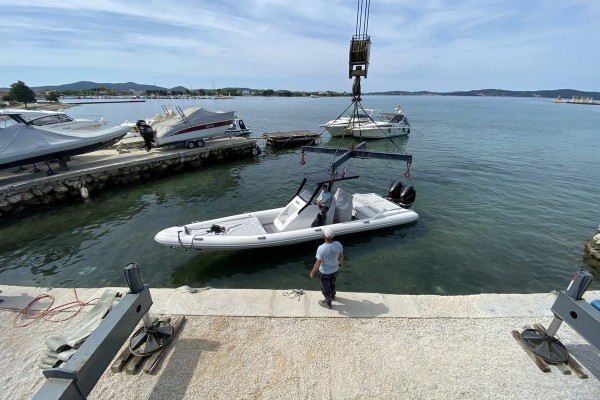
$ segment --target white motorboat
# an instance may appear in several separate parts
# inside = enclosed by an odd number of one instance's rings
[[[8,126],[7,122],[14,123],[8,114],[18,114],[30,125],[64,130],[79,129],[93,130],[102,128],[107,123],[102,116],[90,116],[72,117],[61,111],[35,110],[11,109],[2,109],[0,112],[0,119],[5,120],[5,127]]]
[[[353,126],[358,123],[368,122],[372,121],[371,120],[370,114],[376,110],[365,110],[362,112],[353,112],[349,115],[342,116],[334,120],[329,121],[319,126],[325,128],[329,134],[333,137],[340,137],[348,134],[347,130]]]
[[[337,182],[358,178],[358,176],[345,169],[341,172],[336,171],[337,167],[349,157],[367,158],[371,157],[404,160],[410,163],[412,156],[387,153],[360,151],[365,146],[364,142],[349,151],[327,170],[307,174],[290,202],[285,207],[245,213],[167,228],[157,233],[155,237],[156,242],[173,248],[207,250],[225,250],[248,249],[289,245],[323,238],[323,226],[316,226],[319,208],[314,202],[324,184],[332,185]],[[332,228],[337,236],[395,226],[415,222],[418,218],[418,214],[410,208],[416,197],[415,189],[396,180],[390,187],[388,198],[374,193],[352,193],[341,188],[337,189],[326,218],[326,225]],[[311,147],[303,147],[304,150],[332,153],[333,149]],[[309,189],[311,185],[315,186],[313,192]]]
[[[380,112],[378,110],[371,115],[372,120],[367,122],[360,122],[349,125],[348,130],[353,136],[361,139],[379,139],[408,136],[410,132],[410,125],[405,115],[400,106],[397,106],[393,112]]]
[[[213,111],[199,107],[194,107],[183,110],[177,105],[174,111],[163,105],[164,114],[159,114],[147,120],[139,120],[136,124],[136,129],[143,135],[151,135],[151,139],[158,146],[162,146],[172,144],[185,144],[186,147],[191,148],[204,146],[204,139],[220,136],[222,136],[234,120],[234,111]]]
[[[226,137],[227,136],[240,136],[248,134],[252,133],[251,132],[250,128],[245,124],[243,120],[238,118],[239,117],[234,117],[234,119],[225,132]]]
[[[9,114],[4,114],[17,123],[5,128],[0,128],[0,169],[40,162],[47,162],[56,159],[61,160],[61,165],[66,168],[66,158],[76,155],[90,152],[110,146],[122,138],[128,131],[130,127],[126,125],[122,125],[110,128],[93,130],[85,129],[66,129],[36,126],[28,122],[19,114]],[[54,174],[48,164],[48,175]]]

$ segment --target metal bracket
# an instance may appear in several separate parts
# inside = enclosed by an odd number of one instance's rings
[[[600,312],[590,304],[584,300],[576,300],[566,294],[565,291],[560,291],[551,309],[557,318],[565,322],[589,343],[595,347],[600,352]]]
[[[149,310],[152,304],[152,300],[148,285],[143,285],[143,289],[137,293],[127,293],[107,315],[76,352],[67,362],[59,368],[44,369],[43,373],[47,380],[33,398],[37,400],[59,399],[63,400],[72,399],[84,399],[88,396],[115,356],[139,322]]]

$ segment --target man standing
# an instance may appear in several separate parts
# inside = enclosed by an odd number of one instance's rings
[[[333,241],[334,233],[331,228],[327,227],[323,229],[324,235],[324,243],[319,246],[316,253],[316,261],[310,273],[310,278],[312,279],[318,270],[321,284],[321,289],[325,299],[318,302],[322,307],[332,309],[332,300],[335,300],[336,290],[335,285],[339,269],[343,267],[343,247],[339,241]]]
[[[332,200],[332,196],[328,189],[328,184],[323,184],[322,191],[319,196],[315,202],[319,207],[320,211],[318,215],[318,220],[319,226],[325,225],[327,213],[331,205]]]

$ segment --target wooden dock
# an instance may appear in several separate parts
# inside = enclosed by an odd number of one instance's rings
[[[273,147],[279,148],[300,146],[315,143],[319,137],[319,134],[310,131],[302,130],[297,131],[288,131],[266,132],[262,134],[262,138],[266,140],[266,144]]]

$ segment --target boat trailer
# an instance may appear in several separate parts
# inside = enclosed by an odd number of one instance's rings
[[[59,367],[44,369],[43,373],[47,380],[33,398],[35,400],[66,399],[86,399],[117,353],[142,319],[144,325],[131,339],[129,347],[144,352],[161,350],[172,338],[163,334],[165,325],[155,329],[156,324],[151,321],[148,312],[153,302],[150,293],[149,287],[143,283],[139,270],[136,263],[129,263],[124,269],[125,275],[130,291],[124,295],[115,307],[108,313],[97,327],[67,362]]]
[[[554,318],[546,330],[538,324],[534,325],[535,329],[525,329],[520,335],[521,342],[527,346],[527,350],[547,363],[560,365],[567,364],[572,367],[573,361],[566,348],[555,336],[562,323],[565,322],[584,339],[600,352],[600,307],[600,300],[594,300],[589,303],[583,299],[583,295],[592,282],[592,275],[583,269],[579,269],[574,275],[567,289],[559,292],[555,301],[551,308]],[[546,372],[550,369],[542,369],[543,364],[534,359],[539,368]]]

